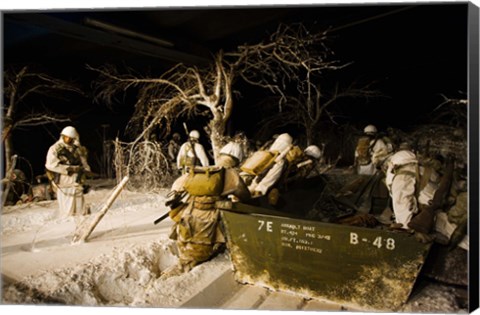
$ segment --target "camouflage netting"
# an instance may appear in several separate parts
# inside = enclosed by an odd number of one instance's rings
[[[428,154],[431,156],[436,155],[440,155],[444,157],[453,156],[458,164],[462,164],[466,165],[468,160],[467,150],[468,148],[467,135],[467,131],[461,128],[443,125],[422,125],[414,130],[410,135],[415,142],[419,152],[423,152]]]

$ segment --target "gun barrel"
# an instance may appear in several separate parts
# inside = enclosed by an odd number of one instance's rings
[[[168,211],[167,213],[166,213],[154,221],[154,225],[158,224],[159,223],[164,220],[164,219],[168,217],[169,213]]]

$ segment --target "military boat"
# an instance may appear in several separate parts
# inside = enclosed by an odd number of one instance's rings
[[[267,197],[255,199],[247,202],[221,202],[220,206],[236,281],[242,283],[265,287],[275,291],[288,292],[305,297],[331,301],[363,310],[396,311],[407,302],[431,247],[431,243],[425,244],[417,241],[413,234],[400,230],[392,230],[382,225],[373,228],[367,227],[338,224],[327,215],[313,217],[307,215],[325,203],[327,185],[325,176],[305,180],[285,190],[274,207],[268,202]],[[377,205],[383,207],[384,200],[373,198],[372,209]],[[338,218],[343,213],[336,213]],[[336,212],[332,210],[324,213]]]

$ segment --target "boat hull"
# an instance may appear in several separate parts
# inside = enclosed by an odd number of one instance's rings
[[[240,203],[233,203],[227,211],[222,211],[222,216],[227,236],[227,242],[233,265],[236,280],[241,283],[263,286],[275,291],[290,292],[308,298],[316,298],[331,301],[366,310],[379,310],[394,311],[399,309],[408,299],[418,275],[430,249],[430,245],[417,242],[412,234],[384,229],[373,229],[320,222],[288,217],[266,212],[263,208]]]

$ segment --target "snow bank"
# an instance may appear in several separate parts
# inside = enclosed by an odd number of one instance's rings
[[[189,273],[174,277],[163,279],[159,278],[161,271],[177,262],[174,243],[167,239],[129,248],[115,249],[111,255],[103,255],[72,268],[49,270],[35,276],[28,276],[20,282],[11,284],[4,287],[3,298],[6,304],[53,304],[95,306],[145,306],[178,307],[193,295],[200,291],[214,279],[220,270],[230,268],[230,262],[225,254],[218,257],[195,268]]]
[[[175,243],[168,238],[172,222],[169,218],[155,226],[152,222],[168,210],[164,207],[165,192],[153,194],[131,192],[126,190],[119,195],[86,244],[70,245],[71,236],[82,218],[55,219],[56,201],[48,201],[4,208],[2,214],[2,273],[4,277],[2,303],[14,305],[64,305],[87,306],[180,308],[193,297],[209,287],[216,278],[232,269],[228,251],[180,276],[163,279],[159,278],[160,272],[177,262]],[[429,283],[413,296],[402,312],[451,313],[467,313],[466,309],[459,306],[451,287]],[[85,197],[94,214],[107,201],[111,189],[91,190]],[[203,301],[205,308],[220,308],[212,302]]]

